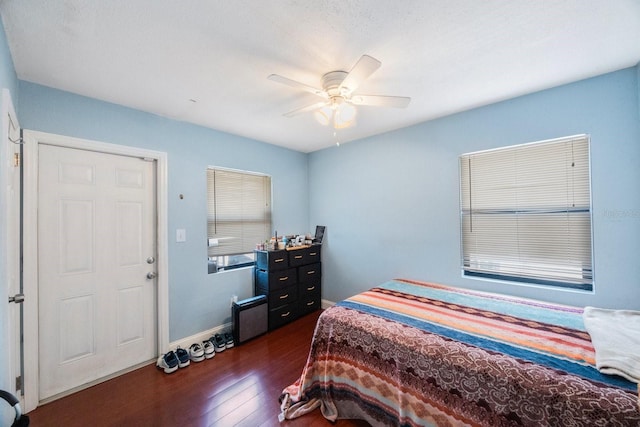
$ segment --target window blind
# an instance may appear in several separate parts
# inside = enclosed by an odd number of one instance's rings
[[[586,135],[578,136],[461,155],[460,161],[462,267],[465,275],[512,280],[591,290],[593,282],[589,153],[589,141]]]
[[[271,235],[271,180],[269,176],[223,169],[207,169],[208,213],[208,239],[215,239],[213,246],[209,246],[209,256],[234,255],[253,252],[256,244],[269,239]]]

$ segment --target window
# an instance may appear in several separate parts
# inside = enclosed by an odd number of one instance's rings
[[[252,265],[255,261],[253,252],[256,244],[268,240],[271,234],[271,180],[269,176],[247,172],[216,168],[207,168],[208,255],[209,273]]]
[[[588,290],[592,290],[593,282],[589,156],[589,138],[585,135],[571,137],[466,154],[460,157],[462,265],[464,275]]]

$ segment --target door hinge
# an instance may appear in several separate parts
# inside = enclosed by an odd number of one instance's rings
[[[15,390],[20,391],[21,391],[23,386],[22,382],[22,378],[21,376],[17,376],[16,378],[15,385]]]
[[[20,153],[14,153],[14,159],[13,164],[14,162],[14,167],[19,167],[20,165],[21,160]]]
[[[18,304],[23,303],[25,299],[25,295],[23,293],[19,293],[12,296],[11,295],[8,299],[9,304],[10,303],[12,302]]]

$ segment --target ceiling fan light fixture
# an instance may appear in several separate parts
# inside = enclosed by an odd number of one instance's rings
[[[327,105],[318,110],[314,112],[314,116],[319,123],[327,127],[332,121],[335,113],[334,109]]]
[[[347,102],[342,102],[344,103],[340,104],[336,112],[336,116],[340,121],[347,122],[354,122],[357,112],[357,110],[355,106]]]
[[[334,129],[343,129],[347,128],[351,126],[355,123],[355,121],[351,121],[347,122],[341,121],[339,119],[335,119],[333,125]]]
[[[321,124],[325,126],[332,125],[333,128],[338,129],[343,129],[352,126],[355,122],[356,113],[357,113],[356,107],[351,104],[340,97],[334,97],[329,105],[326,105],[314,112],[315,119]]]
[[[331,98],[331,106],[335,112],[333,118],[333,127],[336,129],[341,129],[346,128],[352,126],[355,122],[356,108],[342,96],[335,96]]]

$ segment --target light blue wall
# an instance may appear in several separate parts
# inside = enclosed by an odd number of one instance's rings
[[[9,89],[14,97],[17,92],[18,82],[10,51],[9,50],[2,20],[0,20],[0,87]],[[17,109],[16,105],[13,106]]]
[[[273,226],[280,233],[301,233],[309,231],[308,210],[307,155],[260,142],[180,122],[57,90],[21,81],[19,87],[21,109],[19,117],[23,128],[105,142],[151,149],[168,153],[168,191],[170,340],[174,341],[223,324],[230,321],[230,297],[235,294],[242,299],[253,295],[251,269],[207,275],[206,252],[206,167],[212,165],[261,172],[272,176],[273,196]],[[175,233],[178,228],[186,228],[187,242],[175,243]],[[179,199],[179,194],[185,195],[183,200]]]
[[[0,88],[5,88],[9,90],[15,104],[18,83],[2,22],[0,19]],[[7,303],[8,294],[7,283],[3,280],[6,276],[6,257],[0,253],[0,348],[4,349],[8,348],[8,341],[9,337]],[[0,157],[0,218],[3,222],[0,228],[0,247],[5,248],[6,236],[4,228],[4,218],[6,218],[6,184],[6,160]],[[0,369],[0,389],[5,390],[12,389],[9,382],[10,364],[6,363],[9,359],[9,355],[2,351],[3,360],[5,361]],[[13,106],[17,109],[17,105]]]
[[[640,120],[638,108],[638,73],[636,67],[427,122],[400,130],[312,153],[309,160],[310,206],[311,224],[327,225],[327,239],[323,249],[323,298],[337,301],[392,278],[402,277],[512,294],[569,304],[640,309]],[[504,284],[463,278],[460,271],[458,157],[462,153],[571,135],[582,133],[591,134],[592,186],[596,293],[588,294]]]

